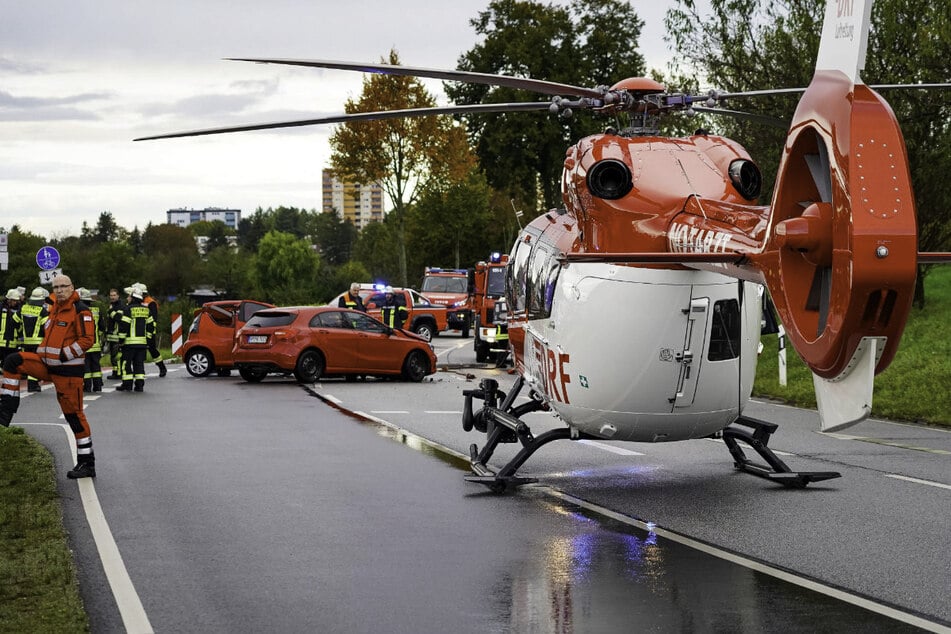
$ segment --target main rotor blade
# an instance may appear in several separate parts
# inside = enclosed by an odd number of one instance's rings
[[[435,69],[378,63],[370,64],[329,60],[312,60],[257,58],[226,58],[227,60],[336,69],[373,73],[430,78],[506,87],[531,91],[551,95],[572,95],[598,98],[603,95],[599,90],[548,81],[510,76],[454,70]]]
[[[805,92],[806,87],[794,87],[796,88],[773,89],[733,92],[725,92],[713,91],[711,97],[717,100],[735,98],[769,96],[801,93]],[[951,89],[951,83],[936,83],[922,84],[888,84],[868,85],[872,90],[912,89],[923,89],[946,90]]]
[[[711,108],[693,105],[692,109],[697,112],[716,114],[728,116],[738,119],[750,121],[775,127],[782,129],[788,129],[789,125],[787,122],[775,117],[720,108]]]
[[[137,138],[133,141],[139,141],[186,137],[271,129],[360,121],[382,120],[394,118],[415,117],[449,114],[519,112],[547,110],[552,106],[549,102],[525,102],[519,103],[481,104],[369,112],[334,115],[322,118],[266,123],[205,129],[171,133]]]

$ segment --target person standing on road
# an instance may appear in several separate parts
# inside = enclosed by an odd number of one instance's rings
[[[120,334],[123,312],[125,304],[116,288],[111,288],[109,292],[110,304],[107,312],[106,335],[112,366],[112,372],[107,378],[114,380],[121,379],[122,371],[122,342]]]
[[[142,297],[143,303],[149,310],[154,323],[154,328],[157,328],[159,321],[158,304],[148,292],[146,285],[141,283],[133,283],[133,289],[138,289]],[[161,353],[158,347],[158,340],[157,333],[154,333],[148,344],[148,350],[154,362],[159,369],[159,377],[165,377],[167,373],[167,369],[162,358]]]
[[[401,329],[408,312],[395,295],[394,290],[391,286],[386,286],[384,290],[384,302],[381,308],[381,320],[388,326],[395,329]]]
[[[350,285],[349,291],[342,296],[341,297],[338,302],[338,307],[358,310],[365,313],[368,312],[359,294],[360,286],[357,282]]]
[[[20,405],[20,377],[22,373],[53,382],[60,407],[76,441],[78,461],[75,467],[66,474],[71,479],[95,477],[95,456],[93,452],[90,427],[83,410],[83,377],[85,364],[84,353],[94,342],[94,324],[92,315],[87,305],[81,301],[68,276],[58,275],[53,280],[52,286],[56,300],[50,307],[43,338],[36,352],[17,352],[8,356],[3,363],[3,377],[0,389],[0,425],[9,426]]]
[[[142,291],[137,287],[132,290],[129,303],[123,311],[123,324],[121,334],[124,340],[123,351],[123,369],[122,382],[116,389],[120,391],[128,391],[143,392],[145,379],[145,360],[150,341],[154,336],[155,324],[148,307],[143,305]]]
[[[91,292],[82,286],[78,291],[81,300],[88,305],[93,316],[95,329],[95,342],[85,353],[84,392],[101,392],[103,383],[101,367],[102,345],[105,330],[104,317],[100,313],[100,307],[93,303]]]
[[[20,305],[21,295],[17,289],[9,289],[0,308],[0,361],[19,350],[20,342],[22,335],[22,319],[20,311]]]
[[[51,305],[48,300],[49,294],[43,287],[35,287],[31,293],[30,297],[21,308],[21,314],[23,325],[23,351],[35,353],[43,338],[46,323]],[[41,387],[39,382],[34,376],[27,376],[27,385],[28,392],[41,392]]]

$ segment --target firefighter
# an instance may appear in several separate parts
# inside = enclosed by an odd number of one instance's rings
[[[157,303],[148,292],[146,285],[141,283],[133,283],[133,289],[138,288],[143,298],[143,303],[149,310],[156,328],[159,322],[158,305]],[[161,356],[161,353],[158,347],[158,337],[154,335],[149,344],[149,353],[159,369],[159,377],[165,377],[167,373],[167,369]]]
[[[27,352],[35,352],[42,341],[45,325],[48,319],[50,305],[48,301],[49,293],[44,287],[36,287],[21,308],[21,314],[23,325],[23,344],[22,349]],[[33,376],[27,376],[28,392],[41,392],[40,382]]]
[[[123,312],[126,304],[115,287],[109,290],[110,305],[107,312],[106,333],[106,339],[108,344],[112,365],[112,371],[108,379],[117,380],[121,379],[122,371],[122,340],[120,335]]]
[[[105,327],[104,316],[100,314],[100,307],[93,303],[91,291],[81,286],[77,291],[82,301],[88,305],[93,316],[95,329],[95,342],[86,352],[85,359],[84,385],[83,392],[102,392],[102,375],[101,368],[102,344],[104,337]]]
[[[85,362],[84,353],[94,342],[94,327],[92,314],[80,298],[68,276],[58,275],[53,280],[54,301],[50,307],[42,341],[35,352],[15,352],[3,361],[3,382],[0,391],[0,424],[8,427],[20,404],[20,374],[25,373],[41,380],[49,380],[53,382],[60,407],[75,437],[78,460],[76,466],[66,474],[69,479],[95,477],[95,457],[92,446],[90,427],[83,410],[83,377]]]
[[[148,307],[143,304],[142,291],[137,287],[133,287],[129,302],[123,311],[123,324],[121,334],[124,340],[123,347],[123,369],[122,382],[116,389],[120,391],[144,392],[145,373],[144,366],[147,353],[154,335],[155,323]]]
[[[9,355],[18,352],[22,335],[22,320],[20,312],[20,305],[21,295],[17,289],[9,289],[0,308],[0,362]]]
[[[359,283],[352,283],[350,286],[349,291],[338,299],[338,307],[347,308],[361,311],[365,313],[367,310],[359,293],[360,287]]]
[[[406,308],[397,298],[391,286],[386,286],[384,290],[384,302],[381,308],[381,320],[388,326],[395,329],[401,329],[408,312]]]

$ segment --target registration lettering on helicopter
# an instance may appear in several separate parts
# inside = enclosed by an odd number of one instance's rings
[[[551,349],[541,340],[530,335],[531,347],[530,354],[526,355],[527,374],[535,379],[538,385],[546,395],[562,403],[570,404],[566,386],[572,381],[566,369],[570,359],[570,354],[563,352],[557,352]]]
[[[698,252],[711,253],[728,252],[732,236],[727,232],[701,228],[678,222],[673,222],[668,232],[669,250],[674,253],[694,253]]]

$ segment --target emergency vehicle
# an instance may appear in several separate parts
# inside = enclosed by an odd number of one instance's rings
[[[448,329],[455,330],[460,330],[463,338],[469,338],[473,318],[472,303],[472,272],[465,269],[450,269],[426,266],[420,292],[428,298],[435,304],[446,307],[447,313]]]
[[[508,350],[508,338],[507,327],[504,321],[497,321],[495,313],[496,302],[504,297],[506,268],[509,256],[496,252],[491,254],[489,260],[480,262],[475,266],[473,286],[474,335],[474,348],[477,362],[486,362],[491,353],[505,355]]]

